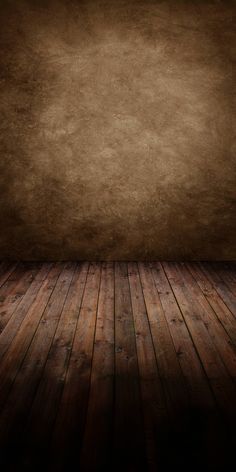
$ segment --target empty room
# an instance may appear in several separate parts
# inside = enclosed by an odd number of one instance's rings
[[[236,443],[236,166],[234,131],[235,103],[236,1],[228,0],[0,0],[0,401],[0,464],[2,472],[166,472],[175,470],[199,472],[222,472],[234,470]]]

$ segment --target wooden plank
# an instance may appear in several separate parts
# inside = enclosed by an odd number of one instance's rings
[[[236,380],[236,350],[234,345],[233,347],[230,337],[224,329],[222,325],[219,321],[211,307],[197,284],[195,280],[184,264],[181,264],[181,266],[179,265],[183,279],[190,292],[191,292],[195,302],[198,306],[198,313],[202,320],[225,366],[231,376]]]
[[[169,468],[174,468],[177,464],[185,470],[186,464],[193,463],[196,470],[200,470],[203,463],[206,470],[211,469],[213,462],[216,468],[219,467],[223,469],[225,464],[225,442],[227,428],[221,418],[218,409],[214,396],[205,372],[189,331],[185,323],[183,316],[173,292],[168,279],[160,263],[150,263],[155,283],[166,318],[179,360],[181,368],[187,384],[190,395],[189,408],[185,409],[183,407],[180,421],[183,426],[183,432],[180,436],[174,435],[174,443],[178,451],[171,455],[175,458]],[[183,450],[182,444],[188,442],[188,447]],[[168,447],[167,458],[170,449]]]
[[[46,443],[54,422],[60,400],[71,351],[80,308],[86,281],[88,269],[88,262],[77,264],[63,309],[52,345],[50,349],[38,390],[36,395],[30,416],[30,429],[39,438],[40,444]],[[41,412],[40,418],[38,418],[38,413],[39,409]]]
[[[214,287],[234,316],[236,317],[236,298],[229,288],[227,286],[224,281],[222,281],[215,271],[212,270],[210,266],[205,263],[200,263],[200,266],[202,270],[206,275],[211,283],[212,283]]]
[[[236,265],[235,263],[231,261],[227,261],[225,264],[227,268],[228,273],[229,273],[232,280],[232,281],[236,282]]]
[[[193,347],[184,328],[178,327],[179,337],[174,332],[176,328],[172,328],[172,338],[166,316],[170,306],[164,311],[153,277],[153,271],[148,263],[139,263],[143,291],[155,348],[158,366],[165,389],[169,411],[168,428],[167,426],[168,448],[164,444],[161,449],[165,451],[165,456],[162,470],[171,469],[177,466],[185,470],[193,460],[198,470],[203,463],[209,463],[208,453],[213,453],[217,456],[210,441],[195,442],[200,440],[201,434],[210,434],[214,429],[214,439],[219,442],[222,428],[217,425],[218,414],[214,400],[205,378]],[[171,306],[171,315],[175,316],[173,323],[183,325],[179,312],[174,311]],[[183,452],[183,443],[188,445]],[[219,447],[217,452],[225,448]],[[190,371],[193,361],[192,374]]]
[[[99,470],[112,470],[111,454],[112,442],[113,410],[114,386],[114,264],[111,262],[102,263],[101,282],[99,296],[96,329],[94,344],[94,349],[91,378],[90,392],[87,417],[80,463],[80,469],[84,471]]]
[[[36,275],[32,283],[30,284],[28,289],[18,305],[16,307],[2,333],[0,333],[0,359],[2,358],[11,344],[11,343],[18,331],[22,322],[27,314],[37,295],[42,286],[42,282],[46,283],[45,280],[48,275],[49,271],[52,267],[51,263],[44,264]],[[7,306],[5,311],[8,312]],[[48,278],[51,279],[51,274]],[[57,268],[54,269],[57,271]]]
[[[24,462],[27,462],[32,468],[36,468],[39,456],[46,453],[50,440],[61,397],[71,351],[80,308],[86,282],[88,267],[88,262],[77,264],[59,322],[47,359],[40,383],[35,396],[26,430],[24,441]]]
[[[18,263],[16,267],[7,280],[0,288],[0,323],[2,324],[4,316],[5,316],[5,311],[11,304],[14,298],[14,294],[18,294],[16,289],[17,285],[24,275],[24,273],[29,273],[29,268],[28,270],[26,269],[24,264],[20,263]]]
[[[203,466],[208,470],[224,470],[225,462],[230,456],[235,433],[235,385],[231,378],[235,376],[235,317],[226,305],[227,301],[219,292],[219,286],[232,301],[235,273],[232,264],[204,264],[205,270],[197,263],[176,264],[172,263],[117,263],[115,270],[112,261],[96,264],[46,264],[37,272],[38,264],[18,263],[0,289],[0,296],[5,297],[2,303],[11,315],[0,336],[2,351],[0,368],[0,460],[3,470],[70,470],[76,465],[81,470],[170,470],[175,467],[186,470],[190,463],[197,471]],[[14,296],[20,293],[22,298],[14,307]],[[229,419],[223,422],[218,410]],[[53,457],[49,460],[51,439]],[[30,278],[31,268],[35,279]]]
[[[188,329],[184,321],[184,319],[178,304],[173,293],[168,279],[160,263],[150,263],[154,280],[169,328],[182,371],[187,383],[190,394],[190,400],[191,408],[196,407],[200,408],[205,407],[215,408],[215,401],[212,395],[207,378],[203,369],[202,365]]]
[[[142,415],[139,376],[133,319],[127,268],[127,263],[117,262],[115,265],[115,399],[114,422],[114,470],[129,470],[142,471],[146,469],[145,444],[145,440],[143,432],[143,417]]]
[[[205,449],[206,443],[201,449],[197,446],[195,440],[197,436],[193,437],[193,432],[205,425],[207,431],[211,431],[214,418],[215,407],[208,389],[200,375],[200,367],[195,365],[195,370],[198,367],[198,378],[191,377],[189,365],[185,365],[185,374],[188,370],[188,378],[184,373],[183,365],[187,355],[181,364],[181,360],[182,350],[176,351],[177,341],[174,343],[153,277],[153,271],[148,263],[139,263],[139,268],[143,292],[148,316],[160,374],[165,391],[169,415],[167,429],[167,441],[164,440],[162,448],[165,452],[163,470],[176,467],[185,469],[187,464],[198,459],[200,466],[201,460],[205,460]],[[183,453],[182,444],[188,442],[188,446]],[[165,438],[165,434],[160,433],[161,439]],[[198,391],[192,392],[195,387]],[[206,398],[202,399],[205,392]]]
[[[17,265],[17,262],[13,262],[3,261],[0,268],[0,287],[4,286],[3,285],[7,280],[15,269]]]
[[[95,329],[98,298],[100,282],[100,263],[90,263],[87,280],[84,293],[77,326],[74,341],[60,405],[56,420],[52,443],[51,458],[51,470],[64,470],[65,466],[70,469],[76,457],[78,461],[78,452],[81,447],[86,417],[89,391]]]
[[[1,417],[0,426],[0,438],[8,439],[8,448],[14,451],[14,455],[17,459],[17,465],[20,465],[20,459],[26,447],[26,438],[21,442],[21,435],[24,431],[25,423],[29,413],[37,386],[40,380],[42,372],[60,317],[68,292],[76,264],[69,261],[65,266],[57,280],[54,290],[40,320],[36,331],[32,333],[33,338],[27,352],[20,369],[16,377],[10,393],[4,406],[4,412]],[[27,450],[23,460],[29,465],[29,454]],[[40,409],[43,411],[42,404]],[[7,462],[11,461],[7,458]]]
[[[218,262],[216,263],[212,263],[208,264],[215,273],[228,287],[232,293],[236,296],[236,283],[235,274],[234,274],[226,263]]]
[[[4,285],[0,288],[0,333],[3,331],[6,325],[29,287],[42,266],[42,264],[37,263],[33,264],[23,263],[19,263]]]
[[[148,465],[148,470],[153,471],[159,470],[164,464],[166,460],[166,453],[169,448],[170,451],[170,442],[167,437],[168,414],[164,391],[157,367],[156,358],[149,324],[141,285],[137,263],[128,263],[128,273],[135,332],[136,343],[142,398],[144,417],[144,428],[146,444]]]
[[[219,320],[231,339],[234,346],[236,345],[236,331],[235,318],[209,280],[206,275],[201,269],[199,265],[195,263],[185,263],[188,269],[196,281],[201,290],[208,302],[211,306]]]
[[[23,274],[27,268],[26,264],[23,264],[22,262],[17,264],[13,271],[9,276],[6,281],[0,288],[0,303],[4,302],[5,299],[11,291],[12,286],[13,286],[12,282],[16,284],[21,278]]]
[[[151,270],[148,263],[138,263],[141,282],[150,326],[160,375],[164,385],[168,408],[172,416],[178,415],[178,413],[183,407],[188,408],[189,397],[183,375],[180,366],[178,357],[175,350],[173,342],[163,310],[158,293],[157,293]]]
[[[209,380],[216,399],[223,413],[227,415],[227,418],[230,423],[235,416],[234,404],[235,394],[235,388],[233,382],[228,373],[212,341],[208,331],[204,324],[198,311],[198,306],[185,284],[178,267],[172,263],[162,263],[164,269],[171,284],[174,293],[180,307],[187,326],[189,330]]]
[[[53,267],[40,287],[37,287],[37,293],[30,293],[30,306],[9,348],[2,359],[0,367],[0,407],[3,405],[13,383],[30,344],[42,316],[52,293],[63,266],[60,262]],[[6,325],[9,326],[10,322]]]

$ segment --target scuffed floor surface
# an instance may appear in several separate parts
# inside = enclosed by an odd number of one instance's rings
[[[14,264],[3,262],[0,266],[0,449],[0,461],[4,472],[43,471],[114,471],[135,472],[158,471],[165,472],[170,470],[219,472],[232,470],[235,456],[236,384],[236,265],[228,263],[159,263],[113,262],[22,263]]]

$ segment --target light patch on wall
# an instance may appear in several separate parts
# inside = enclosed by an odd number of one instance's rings
[[[230,153],[232,111],[231,106],[232,63],[228,47],[232,40],[231,3],[182,1],[150,2],[131,1],[104,2],[55,0],[50,2],[5,2],[3,31],[5,52],[1,60],[6,74],[5,91],[6,128],[4,142],[4,160],[2,164],[4,183],[2,198],[4,230],[1,246],[2,256],[30,258],[128,259],[147,258],[235,258],[235,162]]]

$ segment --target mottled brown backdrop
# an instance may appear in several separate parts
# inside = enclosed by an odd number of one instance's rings
[[[0,24],[1,48],[0,52],[1,106],[1,183],[0,198],[1,220],[0,257],[31,259],[236,259],[236,165],[233,147],[233,62],[235,38],[233,37],[235,1],[159,0],[1,0]]]

